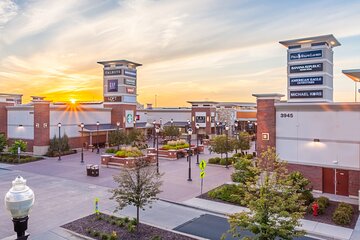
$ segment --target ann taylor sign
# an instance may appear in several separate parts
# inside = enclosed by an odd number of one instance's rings
[[[321,58],[323,55],[322,50],[314,50],[312,51],[307,51],[295,53],[290,53],[289,56],[289,60],[291,61],[304,59]]]
[[[290,91],[290,98],[322,98],[323,96],[323,90],[306,90],[302,91]]]
[[[306,64],[294,65],[290,65],[289,68],[291,74],[294,73],[316,72],[323,71],[323,63],[315,63],[311,64]]]

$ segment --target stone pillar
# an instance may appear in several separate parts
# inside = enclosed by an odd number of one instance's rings
[[[34,111],[34,143],[33,150],[34,154],[39,155],[45,155],[48,150],[49,145],[50,141],[50,130],[49,126],[50,122],[50,102],[48,101],[33,101]]]
[[[253,96],[257,98],[257,129],[256,148],[257,156],[260,156],[261,153],[269,147],[276,147],[276,112],[275,103],[280,101],[280,99],[285,95],[279,94],[253,94]]]

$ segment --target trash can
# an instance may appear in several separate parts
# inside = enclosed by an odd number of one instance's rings
[[[90,176],[95,177],[99,176],[99,166],[97,165],[87,165],[86,168],[87,172],[87,176]]]

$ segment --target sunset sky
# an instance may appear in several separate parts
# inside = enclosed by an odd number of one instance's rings
[[[360,68],[360,1],[298,1],[186,0],[100,0],[38,0],[22,1],[0,0],[0,93],[24,93],[24,102],[29,101],[31,95],[47,96],[47,99],[56,101],[81,100],[102,100],[102,66],[95,62],[103,60],[125,59],[143,64],[138,70],[138,101],[143,104],[154,103],[154,96],[157,95],[158,106],[186,106],[188,100],[239,101],[255,101],[251,93],[267,93],[271,92],[286,93],[286,48],[277,43],[281,40],[329,34],[333,34],[343,45],[334,49],[334,96],[336,101],[354,101],[354,83],[340,72],[344,69]]]

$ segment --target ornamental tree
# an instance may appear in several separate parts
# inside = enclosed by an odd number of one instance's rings
[[[110,132],[109,137],[109,142],[112,146],[113,145],[117,146],[117,150],[119,150],[121,145],[126,143],[126,135],[124,131],[116,130],[118,131],[114,131]]]
[[[212,151],[221,155],[233,151],[232,139],[225,135],[220,135],[213,138],[210,144]]]
[[[289,175],[286,168],[286,162],[281,161],[278,157],[274,148],[267,148],[258,159],[256,164],[257,174],[254,178],[251,177],[245,185],[245,198],[248,203],[249,212],[243,212],[230,215],[229,221],[230,225],[230,232],[235,236],[241,238],[239,230],[247,230],[254,233],[255,237],[244,237],[241,239],[274,240],[278,238],[289,240],[295,237],[304,235],[305,232],[295,229],[300,226],[299,219],[303,217],[305,213],[305,209],[303,202],[300,198],[301,194],[299,192],[300,186],[289,179]]]
[[[119,186],[109,191],[114,195],[109,199],[115,200],[118,204],[114,212],[121,210],[125,207],[131,205],[135,206],[137,210],[136,220],[139,224],[139,213],[140,209],[145,210],[145,206],[149,205],[157,199],[157,195],[161,192],[159,187],[162,185],[162,181],[160,179],[162,175],[157,174],[155,166],[149,165],[145,158],[138,158],[135,162],[135,167],[132,169],[125,169],[118,175],[114,175],[114,180]]]
[[[165,125],[163,134],[168,137],[172,140],[177,139],[180,135],[179,129],[175,126],[166,126]]]

